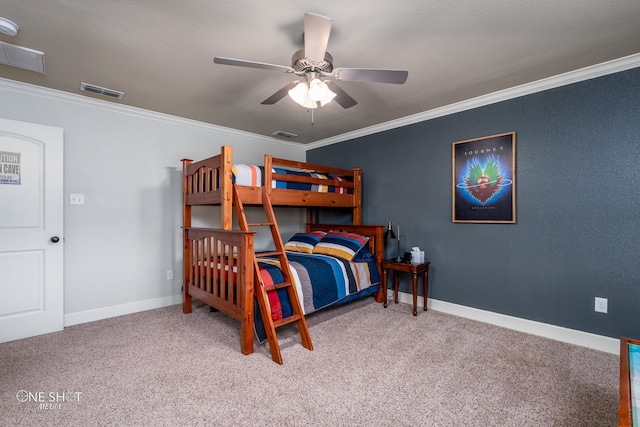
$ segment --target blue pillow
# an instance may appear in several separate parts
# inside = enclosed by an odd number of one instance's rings
[[[297,233],[293,236],[289,240],[284,246],[285,250],[289,251],[306,253],[310,254],[313,253],[313,250],[317,243],[324,237],[326,233],[319,231],[308,233]]]
[[[353,257],[352,261],[355,262],[363,262],[375,261],[375,255],[371,253],[369,249],[365,246]]]

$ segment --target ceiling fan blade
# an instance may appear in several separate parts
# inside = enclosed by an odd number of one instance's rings
[[[340,68],[334,70],[332,74],[336,79],[344,81],[352,81],[373,82],[382,83],[403,84],[406,82],[408,75],[408,71],[402,70],[369,69],[362,68]]]
[[[261,103],[261,104],[266,105],[272,105],[274,104],[283,98],[288,94],[289,90],[293,89],[300,81],[295,81],[283,87]]]
[[[221,57],[214,57],[214,63],[219,64],[225,65],[240,66],[245,67],[262,69],[285,72],[286,73],[294,73],[295,71],[292,67],[259,62],[236,59]]]
[[[321,15],[310,13],[305,13],[304,18],[304,31],[305,57],[313,62],[320,62],[324,60],[331,28],[332,22],[330,18]]]
[[[330,90],[336,94],[334,101],[338,103],[341,106],[346,109],[354,106],[358,103],[353,98],[332,81],[325,81]]]

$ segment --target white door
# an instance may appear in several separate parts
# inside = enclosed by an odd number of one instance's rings
[[[56,331],[63,330],[63,129],[9,120],[0,119],[0,343]]]

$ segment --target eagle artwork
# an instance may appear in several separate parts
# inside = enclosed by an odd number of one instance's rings
[[[473,157],[468,164],[464,181],[465,184],[463,188],[468,192],[471,197],[479,202],[483,205],[489,201],[501,191],[503,180],[503,175],[501,171],[500,159],[494,156],[489,156],[483,165],[478,157]]]
[[[515,131],[472,140],[454,142],[452,151],[453,161],[453,201],[452,218],[453,222],[494,222],[515,223],[515,191],[514,187],[515,171]]]

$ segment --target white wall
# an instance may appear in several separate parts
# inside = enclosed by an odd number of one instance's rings
[[[233,146],[235,163],[261,163],[264,153],[294,160],[305,160],[304,146],[279,141],[265,137],[123,106],[108,102],[0,79],[0,117],[64,128],[65,248],[65,326],[180,302],[182,249],[181,234],[181,158],[198,160],[218,153],[222,145]],[[278,214],[283,236],[302,228],[304,219],[300,210],[287,210]],[[197,209],[194,225],[209,222],[207,218],[214,218],[212,225],[217,225],[217,208]],[[84,193],[84,206],[69,206],[69,193]],[[174,270],[174,280],[166,280],[166,270]]]

